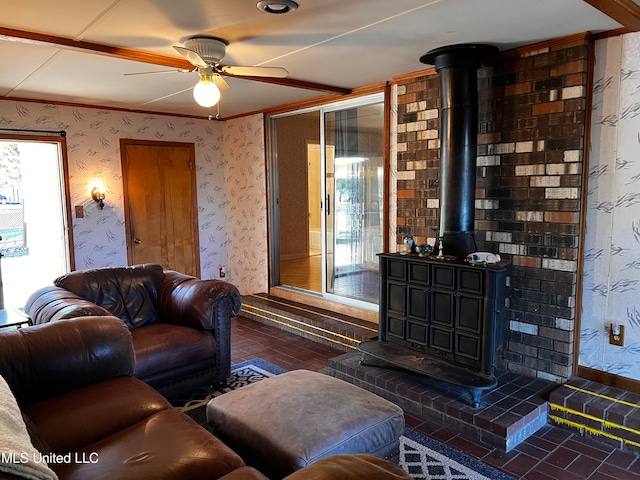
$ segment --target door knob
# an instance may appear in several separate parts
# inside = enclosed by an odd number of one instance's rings
[[[142,241],[138,238],[135,238],[134,241],[135,244],[140,244],[141,242]]]

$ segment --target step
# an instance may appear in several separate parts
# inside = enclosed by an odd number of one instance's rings
[[[360,342],[370,339],[378,334],[377,324],[365,320],[282,298],[271,296],[264,293],[243,296],[243,304],[241,314],[246,317],[262,323],[270,325],[346,352],[355,350]]]
[[[552,392],[550,396],[550,421],[561,427],[615,447],[636,454],[640,454],[640,394],[580,378],[573,378]]]

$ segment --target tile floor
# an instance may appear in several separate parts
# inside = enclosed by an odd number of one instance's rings
[[[529,480],[617,480],[640,479],[640,456],[621,451],[605,444],[581,437],[566,430],[548,424],[508,453],[472,442],[459,436],[457,432],[407,416],[406,421],[408,426],[462,451],[514,477]],[[345,352],[312,341],[289,332],[242,317],[238,317],[232,321],[232,364],[258,358],[287,370],[303,368],[326,373],[328,360]]]

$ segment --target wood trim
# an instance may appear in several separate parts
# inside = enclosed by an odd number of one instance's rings
[[[548,49],[567,48],[568,46],[583,44],[592,38],[592,34],[589,31],[576,34],[557,38],[504,51],[497,54],[484,60],[484,64],[490,64],[496,61],[516,56],[521,56],[535,52],[539,50]],[[391,83],[397,84],[408,83],[419,77],[434,75],[436,74],[435,67],[392,77]]]
[[[586,3],[592,6],[619,23],[624,27],[629,29],[631,31],[640,31],[640,6],[632,0],[582,0]]]
[[[130,109],[98,105],[86,104],[70,102],[16,97],[0,97],[0,101],[9,101],[29,103],[35,103],[47,105],[54,105],[81,108],[89,108],[103,110],[136,113],[148,115],[155,115],[172,116],[182,118],[190,118],[217,121],[221,121],[229,119],[230,117],[223,119],[218,119],[214,117],[210,118],[208,116],[200,116],[172,113],[144,110]],[[249,115],[250,114],[242,114],[238,117]]]
[[[561,48],[566,48],[570,46],[583,44],[591,38],[592,34],[589,32],[582,32],[575,34],[556,38],[516,48],[501,52],[494,56],[487,58],[485,63],[491,63],[497,60],[500,60],[516,56],[521,56],[531,54],[537,51],[547,49],[551,50]]]
[[[577,375],[581,378],[593,381],[607,385],[619,388],[636,393],[640,393],[640,381],[626,377],[624,377],[607,372],[590,368],[590,367],[579,366],[577,370]]]
[[[384,174],[383,191],[383,201],[385,206],[382,230],[384,232],[382,250],[384,252],[389,252],[390,208],[390,197],[391,191],[389,182],[391,177],[391,132],[392,128],[391,119],[391,83],[386,83],[384,90],[384,96],[383,100],[384,104],[384,123],[383,130],[384,134],[383,151],[383,170]]]
[[[59,143],[60,153],[62,160],[62,172],[64,180],[64,193],[66,205],[67,229],[67,233],[69,245],[69,258],[70,270],[73,271],[76,269],[75,262],[75,245],[73,233],[73,224],[71,200],[69,181],[70,177],[68,163],[68,151],[66,137],[56,137]]]
[[[607,31],[598,33],[593,35],[593,40],[599,40],[617,36],[620,36],[625,34],[630,33],[630,30],[626,28],[619,28],[621,29],[611,30]]]
[[[573,338],[573,343],[572,374],[576,375],[580,368],[579,363],[580,339],[583,290],[584,286],[584,265],[587,207],[589,175],[589,170],[590,148],[583,148],[582,153],[582,180],[581,189],[578,246],[577,261],[578,263],[576,277],[576,296]],[[588,68],[586,86],[585,127],[584,134],[583,145],[590,146],[594,80],[595,70],[595,40],[591,39],[589,43],[588,60]]]
[[[157,65],[179,69],[186,69],[191,70],[195,67],[185,59],[177,58],[154,54],[123,48],[83,41],[76,40],[68,38],[26,31],[0,27],[0,40],[19,42],[31,44],[52,46],[62,48],[78,50],[90,53],[108,56],[115,58]]]
[[[436,75],[436,71],[435,68],[430,68],[428,69],[422,70],[410,73],[399,75],[392,77],[391,84],[397,84],[410,83],[418,77],[429,76]]]
[[[382,82],[375,84],[357,88],[352,90],[351,94],[345,96],[341,95],[332,94],[301,101],[294,102],[273,107],[261,111],[265,116],[269,116],[284,113],[325,105],[332,103],[346,100],[372,94],[383,92],[386,87],[386,82]],[[244,113],[242,116],[248,115]]]

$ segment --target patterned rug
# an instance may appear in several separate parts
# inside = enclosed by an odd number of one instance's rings
[[[400,451],[389,459],[400,465],[413,479],[420,480],[513,480],[511,477],[459,451],[414,430],[407,428],[400,440]],[[177,408],[184,412],[206,428],[210,430],[206,421],[206,405],[210,399],[232,390],[285,372],[285,371],[266,362],[256,359],[232,366],[231,376],[224,388],[220,389],[203,388],[189,394],[171,399],[171,403]]]

